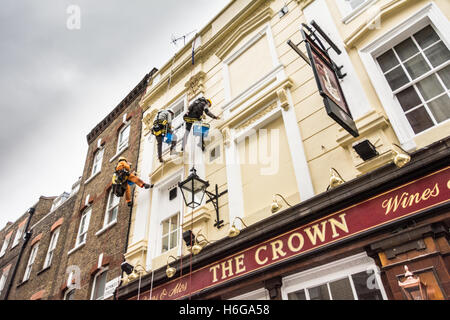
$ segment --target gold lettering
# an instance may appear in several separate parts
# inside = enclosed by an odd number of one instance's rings
[[[438,196],[440,191],[439,192],[439,188],[438,183],[436,183],[432,191],[431,195],[432,197],[436,197]]]
[[[301,233],[294,233],[289,237],[288,242],[288,246],[289,250],[293,252],[297,252],[301,250],[303,247],[304,243],[304,239]],[[293,246],[293,242],[292,244],[294,238],[298,238],[299,240],[299,245],[296,247]]]
[[[235,257],[236,269],[236,274],[238,274],[242,272],[246,271],[246,268],[244,264],[244,254],[238,255],[240,256]]]
[[[325,231],[326,223],[329,221],[324,221],[321,223],[322,227],[322,230],[320,231],[318,226],[319,224],[313,225],[312,227],[314,231],[314,234],[311,233],[311,228],[305,228],[305,231],[309,238],[312,244],[315,245],[317,241],[317,237],[319,237],[320,241],[323,242],[324,242],[325,238]]]
[[[382,207],[387,210],[386,211],[385,215],[390,214],[388,213],[392,210],[394,212],[397,210],[404,196],[408,194],[409,193],[403,193],[400,197],[399,199],[398,196],[395,196],[395,198],[392,198],[392,197],[382,203]]]
[[[283,246],[283,242],[281,240],[277,240],[270,243],[272,247],[272,261],[278,259],[279,259],[279,255],[283,257],[283,256],[287,255],[285,254],[287,253],[282,250]]]
[[[220,265],[218,264],[213,266],[209,269],[211,273],[212,270],[213,272],[213,283],[218,281],[217,276],[217,269],[220,268]]]
[[[334,218],[327,220],[330,222],[332,230],[333,233],[332,238],[335,238],[339,236],[339,235],[336,231],[336,227],[347,233],[349,232],[347,224],[345,219],[346,213],[342,214],[338,217],[341,219],[341,222],[339,222],[335,219]]]
[[[267,257],[263,260],[262,261],[259,257],[259,254],[261,250],[267,250],[267,246],[265,245],[260,247],[256,250],[255,254],[255,258],[256,262],[260,265],[263,265],[267,263],[268,262],[268,258]]]
[[[222,273],[222,279],[225,279],[227,277],[226,273],[228,272],[228,276],[232,276],[233,276],[232,261],[232,259],[230,259],[226,261],[221,263]]]
[[[167,297],[167,290],[165,289],[163,289],[160,295],[159,300],[163,300],[166,295]]]
[[[428,189],[425,189],[423,193],[421,198],[425,201],[428,200],[431,195],[431,189],[427,188]]]

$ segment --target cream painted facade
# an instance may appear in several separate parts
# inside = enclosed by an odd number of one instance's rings
[[[271,216],[272,197],[280,193],[292,206],[327,190],[330,171],[333,166],[347,182],[392,161],[395,142],[410,152],[422,148],[450,134],[450,121],[444,121],[418,134],[414,133],[376,62],[377,57],[428,24],[432,24],[445,45],[450,48],[449,24],[450,4],[447,0],[367,0],[354,9],[339,0],[290,1],[272,0],[233,0],[198,33],[195,43],[195,64],[191,65],[192,40],[163,66],[154,77],[142,99],[144,128],[141,139],[138,172],[141,177],[148,177],[155,186],[149,190],[136,190],[128,248],[126,258],[129,263],[142,266],[146,273],[165,266],[169,256],[185,256],[189,253],[181,236],[182,232],[191,228],[196,235],[200,231],[211,243],[226,236],[231,223],[239,216],[248,225]],[[341,83],[360,134],[358,138],[351,136],[327,115],[311,68],[287,44],[288,39],[296,43],[301,41],[300,24],[314,20],[325,30],[342,51],[341,55],[330,54],[347,75]],[[183,110],[174,121],[175,128],[183,123],[182,116],[191,102],[200,94],[212,100],[212,111],[220,120],[205,119],[212,127],[203,154],[190,137],[183,157],[170,157],[166,148],[163,157],[169,161],[162,165],[157,161],[155,137],[149,132],[157,111],[164,108]],[[220,230],[213,226],[216,218],[213,206],[206,203],[193,211],[185,207],[179,190],[174,200],[168,200],[170,191],[189,174],[193,162],[200,177],[210,182],[209,192],[217,184],[220,192],[229,191],[219,199],[220,217],[226,224]],[[379,156],[364,162],[352,148],[353,144],[366,138],[376,146]],[[281,17],[278,13],[287,3],[288,13]],[[185,129],[181,126],[177,134],[181,142]]]

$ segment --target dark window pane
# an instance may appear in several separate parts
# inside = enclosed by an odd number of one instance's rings
[[[350,282],[348,278],[343,279],[332,282],[329,283],[331,294],[333,300],[354,300],[354,298]]]
[[[418,43],[421,47],[421,48],[425,48],[432,44],[436,42],[440,39],[439,37],[431,26],[428,26],[423,29],[415,34],[414,35],[415,38]]]
[[[420,54],[404,63],[405,67],[407,70],[412,79],[415,79],[429,71],[432,68],[430,68],[421,54]]]
[[[436,67],[449,60],[450,60],[450,52],[444,43],[442,41],[424,51],[431,64],[435,67]]]
[[[290,293],[288,295],[288,300],[306,300],[305,290],[301,290],[296,292]]]
[[[176,247],[177,245],[178,236],[178,232],[176,231],[174,232],[172,232],[170,236],[170,249],[172,249]]]
[[[406,114],[406,116],[413,130],[416,134],[421,132],[433,126],[434,125],[430,117],[424,107],[421,107],[417,109]]]
[[[450,89],[450,65],[446,67],[438,72],[439,75],[447,88],[448,89]]]
[[[381,293],[379,289],[379,285],[375,277],[373,270],[368,270],[370,271],[357,273],[352,275],[352,278],[357,294],[359,300],[383,300]]]
[[[428,103],[428,106],[431,111],[437,122],[442,122],[450,118],[450,99],[448,95],[449,94],[444,94],[444,95]]]
[[[409,38],[394,47],[398,55],[402,61],[404,61],[409,58],[413,56],[415,53],[419,52],[419,50],[416,45],[411,38]]]
[[[388,51],[379,57],[378,56],[377,60],[383,72],[385,72],[391,69],[399,64],[399,62],[393,51],[394,50],[390,50]]]
[[[328,289],[326,284],[323,285],[309,289],[308,290],[310,298],[310,300],[330,300]]]
[[[409,82],[409,81],[403,70],[401,66],[399,66],[385,75],[388,82],[390,86],[393,91],[399,88]]]
[[[417,83],[417,87],[425,100],[426,101],[430,100],[431,99],[444,92],[444,90],[442,86],[438,80],[435,74],[432,75]]]
[[[406,111],[407,111],[414,107],[419,105],[420,103],[421,105],[421,101],[414,87],[412,86],[402,91],[396,95],[398,99],[400,104],[405,112]]]

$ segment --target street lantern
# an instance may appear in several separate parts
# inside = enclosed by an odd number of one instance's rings
[[[218,184],[215,185],[215,193],[210,192],[206,190],[209,186],[209,182],[202,179],[198,176],[194,167],[190,171],[191,173],[185,180],[178,183],[180,189],[186,206],[194,209],[201,205],[201,204],[206,193],[209,199],[205,203],[212,203],[216,212],[216,223],[213,225],[219,229],[223,226],[224,221],[220,220],[219,213],[219,206],[218,201],[219,197],[227,193],[227,189],[219,194],[218,189]]]
[[[406,279],[403,282],[399,281],[398,282],[404,296],[408,300],[428,300],[427,289],[425,284],[421,282],[420,277],[413,277],[413,273],[409,271],[408,267],[405,265],[405,271],[406,271],[405,275]]]
[[[179,188],[180,187],[186,206],[194,209],[199,206],[200,206],[203,200],[207,187],[209,186],[209,182],[201,179],[196,173],[194,166],[191,170],[191,174],[185,180],[178,183]]]

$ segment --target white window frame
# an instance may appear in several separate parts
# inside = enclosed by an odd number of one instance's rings
[[[373,85],[396,134],[403,148],[408,151],[412,151],[416,149],[416,144],[414,140],[417,136],[421,135],[433,129],[439,128],[444,122],[430,128],[420,133],[415,134],[410,125],[401,107],[382,72],[376,58],[397,44],[410,37],[416,32],[428,25],[432,25],[440,38],[447,47],[450,48],[450,37],[448,33],[442,33],[442,30],[450,30],[450,23],[446,17],[434,3],[430,3],[395,27],[360,50],[359,54]]]
[[[67,298],[69,294],[73,292],[74,293],[75,293],[75,289],[74,288],[72,289],[67,289],[65,293],[64,292],[64,296],[63,300],[68,300]]]
[[[2,274],[0,278],[0,296],[6,284],[7,279],[9,274],[9,268],[7,272],[2,272]]]
[[[116,197],[112,190],[111,190],[108,197],[107,206],[104,219],[103,228],[104,229],[105,229],[114,224],[117,222],[119,211],[120,198]],[[109,222],[108,221],[111,213],[116,207],[117,209],[117,213],[115,219]],[[114,197],[118,199],[116,204],[114,204],[111,208],[110,205],[111,197]]]
[[[0,252],[0,257],[2,257],[5,253],[9,245],[9,244],[12,234],[9,234],[9,235],[5,237],[3,243],[2,248]]]
[[[343,18],[342,17],[342,22],[346,24],[348,23],[358,16],[371,6],[376,0],[366,0],[365,2],[354,8],[352,8],[352,7],[348,1],[344,0],[336,0],[336,3],[340,11]]]
[[[105,298],[105,294],[107,281],[107,273],[109,269],[107,268],[103,268],[99,271],[98,271],[94,278],[91,292],[91,296],[90,300],[94,300],[94,296],[95,291],[97,282],[97,278],[101,275],[106,274],[105,277],[105,286],[103,294],[100,298],[95,299],[96,300],[104,300]]]
[[[123,128],[119,131],[117,145],[117,150],[116,154],[120,154],[122,152],[128,147],[129,143],[130,136],[131,130],[131,124],[132,123],[128,122],[126,123],[125,123]],[[122,135],[127,129],[128,131],[128,138],[125,140],[127,141],[121,141],[121,137]]]
[[[181,220],[180,212],[178,212],[174,214],[163,220],[161,220],[160,225],[160,232],[161,236],[159,240],[161,244],[160,253],[163,254],[176,248],[180,245],[179,241],[180,239],[179,238],[181,226],[180,222]],[[172,234],[174,231],[174,229],[171,229],[171,221],[173,217],[177,217],[178,224],[177,229],[178,227],[177,236],[177,242],[175,247],[171,248],[170,247],[171,240]],[[169,229],[168,234],[163,234],[163,223],[168,220],[169,220]],[[167,235],[168,239],[168,246],[169,248],[165,251],[163,251],[163,238]],[[177,198],[181,195],[177,194]]]
[[[11,249],[15,247],[20,241],[21,237],[23,236],[25,227],[26,227],[26,223],[24,223],[20,226],[19,226],[16,232],[13,243]]]
[[[23,282],[27,281],[30,277],[33,265],[35,261],[39,247],[39,242],[37,242],[37,243],[33,245],[31,250],[29,258],[27,264],[22,282]]]
[[[379,275],[380,272],[374,261],[364,252],[359,254],[352,256],[321,266],[292,275],[283,278],[281,290],[283,300],[288,300],[288,294],[302,290],[305,290],[306,297],[309,301],[308,289],[325,284],[329,287],[328,283],[350,277],[351,275],[362,272],[372,272],[379,287],[379,289],[384,300],[387,300],[387,296],[383,286],[383,284]],[[359,300],[352,279],[350,282],[355,300]]]
[[[75,247],[78,247],[86,243],[87,238],[87,234],[89,229],[90,218],[92,210],[93,209],[89,208],[82,214],[80,221],[79,228],[77,234],[76,243]],[[81,243],[80,238],[82,236],[83,236],[84,234],[84,239]],[[82,222],[85,217],[86,217],[85,224],[83,225]],[[82,226],[86,225],[85,226],[85,230],[82,230]]]
[[[93,177],[99,173],[100,172],[101,172],[102,165],[104,152],[104,148],[99,148],[101,149],[97,149],[93,157],[93,163],[92,168],[91,177]],[[101,157],[97,159],[97,155],[100,153],[101,153]]]
[[[43,269],[45,269],[51,266],[51,263],[53,259],[54,254],[59,236],[60,230],[62,228],[58,227],[52,233],[51,239],[50,241],[48,250],[46,256]]]
[[[181,255],[182,245],[181,247],[182,235],[182,230],[184,211],[184,203],[182,195],[179,192],[177,196],[179,203],[179,210],[163,214],[159,209],[162,203],[161,196],[162,190],[170,187],[171,186],[184,179],[184,169],[181,169],[162,181],[155,184],[152,190],[151,212],[153,213],[150,218],[151,219],[148,234],[150,252],[147,256],[147,269],[151,267],[153,259],[162,255],[162,231],[161,222],[172,216],[178,212],[179,216],[179,234],[177,255]]]
[[[0,278],[0,296],[5,286],[7,278],[7,274],[2,274]]]

